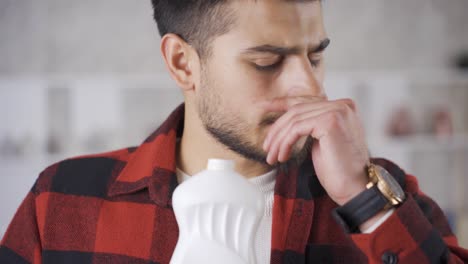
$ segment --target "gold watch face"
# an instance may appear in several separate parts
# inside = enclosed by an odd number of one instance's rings
[[[395,199],[400,203],[401,202],[405,199],[405,194],[403,190],[399,184],[391,174],[386,170],[382,167],[377,165],[374,165],[375,171],[377,175],[380,179],[379,183],[384,184],[387,190],[392,193],[387,193],[387,195]],[[380,190],[384,192],[386,190]]]

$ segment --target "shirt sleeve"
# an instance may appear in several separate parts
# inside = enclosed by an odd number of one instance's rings
[[[405,201],[389,215],[387,219],[371,232],[357,234],[349,233],[350,237],[357,247],[366,254],[370,263],[464,263],[468,263],[468,250],[464,249],[460,247],[456,238],[449,227],[448,222],[443,212],[436,203],[419,189],[417,181],[415,177],[410,175],[406,175],[404,184],[407,197]]]
[[[379,219],[372,225],[366,229],[365,230],[361,230],[362,233],[367,233],[365,234],[371,233],[384,223],[393,213],[394,211],[394,209],[390,209]]]

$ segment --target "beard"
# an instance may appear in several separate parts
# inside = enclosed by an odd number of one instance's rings
[[[252,126],[242,119],[238,112],[234,111],[229,111],[226,103],[224,103],[219,93],[210,84],[206,71],[200,88],[200,99],[197,104],[198,113],[204,127],[213,138],[231,150],[247,159],[255,161],[269,167],[273,167],[266,162],[267,154],[262,147],[263,141],[257,142],[248,138],[248,134],[252,131]],[[287,167],[290,165],[298,166],[310,155],[310,151],[313,141],[312,137],[308,136],[302,138],[292,146],[291,154],[288,160],[282,163],[276,163],[279,168]],[[268,114],[258,124],[259,131],[274,123],[281,115],[275,114]]]

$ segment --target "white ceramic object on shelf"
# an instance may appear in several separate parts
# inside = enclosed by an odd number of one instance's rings
[[[260,219],[264,211],[264,201],[259,191],[241,175],[234,170],[234,161],[214,159],[209,159],[207,169],[193,176],[179,185],[174,192],[172,202],[179,229],[179,238],[171,260],[171,264],[188,264],[192,263],[217,264],[221,263],[228,264],[256,264],[254,238],[257,231]]]

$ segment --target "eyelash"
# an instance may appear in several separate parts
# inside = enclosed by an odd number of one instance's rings
[[[283,59],[281,59],[279,60],[273,64],[265,66],[261,66],[256,64],[254,64],[255,68],[260,71],[268,72],[276,70],[282,63],[283,61]],[[309,60],[311,64],[313,67],[317,67],[320,65],[321,61],[321,59],[317,59],[313,60]]]
[[[312,66],[315,67],[319,66],[321,62],[321,59],[316,59],[314,60],[309,60]]]
[[[270,65],[264,66],[262,66],[255,64],[254,65],[257,70],[267,72],[276,70],[281,64],[283,61],[283,59],[281,59],[276,62]]]

